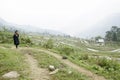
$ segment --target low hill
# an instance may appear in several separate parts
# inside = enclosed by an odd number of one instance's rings
[[[46,34],[57,35],[63,35],[61,36],[67,35],[63,33],[58,31],[48,29],[44,29],[37,27],[29,25],[19,25],[11,23],[8,22],[1,18],[0,19],[0,27],[5,27],[12,30],[18,29],[19,31],[23,31],[29,33],[35,33],[44,34],[48,35]]]

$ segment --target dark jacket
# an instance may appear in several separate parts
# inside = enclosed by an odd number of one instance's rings
[[[14,34],[13,37],[14,43],[15,45],[19,45],[19,35]]]

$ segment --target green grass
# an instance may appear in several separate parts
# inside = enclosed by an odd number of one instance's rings
[[[61,55],[66,55],[68,56],[68,59],[74,63],[80,66],[84,67],[89,70],[99,75],[101,75],[110,80],[119,80],[120,78],[120,74],[119,76],[120,72],[119,70],[120,68],[120,63],[116,61],[112,60],[114,61],[110,61],[104,60],[100,58],[94,59],[96,58],[89,58],[89,56],[105,56],[114,58],[118,58],[120,57],[120,53],[118,52],[113,53],[109,51],[111,51],[119,48],[120,47],[114,44],[111,46],[108,45],[104,46],[99,46],[91,45],[85,46],[84,44],[72,46],[66,45],[67,49],[66,47],[65,49],[63,45],[61,47],[59,46],[60,44],[56,46],[55,45],[53,49],[50,49],[50,51],[57,53]],[[92,49],[100,50],[100,52],[96,52],[88,51],[87,49],[88,47]],[[69,49],[68,48],[71,47],[71,49],[74,49],[74,52],[73,52]],[[75,43],[69,42],[70,45],[72,43],[73,44]],[[65,42],[66,40],[63,41],[63,40],[60,41]],[[101,66],[101,65],[105,65],[106,66]],[[96,64],[98,63],[100,62],[100,64]],[[117,68],[117,70],[114,69]],[[70,54],[68,55],[66,54]]]
[[[15,43],[11,44],[5,44],[4,43],[0,44],[0,46],[1,46],[5,48],[10,48],[15,45],[13,44]]]
[[[2,75],[11,71],[17,71],[20,75],[19,80],[29,80],[27,76],[28,76],[28,74],[27,67],[28,69],[26,62],[24,61],[25,57],[21,54],[18,52],[20,51],[8,49],[0,49],[0,80],[5,80],[7,79],[3,79],[2,76]]]
[[[103,76],[109,80],[119,80],[120,78],[120,63],[114,60],[108,60],[104,58],[98,58],[100,57],[96,58],[91,57],[90,59],[89,55],[90,57],[90,54],[84,53],[77,53],[73,55],[71,55],[69,56],[69,60],[78,65],[84,67],[89,70],[95,73]]]
[[[29,51],[33,53],[30,54],[34,56],[34,58],[36,58],[39,63],[39,67],[46,68],[48,68],[49,65],[54,65],[55,67],[60,69],[59,72],[54,75],[52,75],[50,80],[91,80],[91,79],[82,74],[67,66],[63,64],[55,58],[51,56],[46,53],[39,51],[40,52],[33,50]],[[67,73],[70,71],[72,71],[72,74]]]
[[[73,53],[69,53],[68,58],[70,61],[80,66],[84,67],[89,70],[95,73],[96,74],[103,76],[109,80],[119,80],[120,78],[120,63],[118,61],[114,60],[109,60],[102,58],[100,58],[97,56],[103,56],[110,57],[114,58],[119,57],[120,53],[115,52],[115,53],[110,52],[106,51],[95,52],[89,51],[87,49],[85,50],[85,47],[81,47],[84,48],[82,51],[82,49],[78,50],[75,50]],[[53,49],[49,51],[52,51],[61,55],[65,55],[66,55],[65,53],[61,54],[61,53],[60,51],[56,49]],[[97,57],[98,57],[98,58],[94,58]],[[63,51],[62,49],[61,51]]]
[[[116,43],[108,43],[104,46],[95,46],[94,44],[86,45],[83,42],[82,44],[78,38],[78,40],[73,38],[57,37],[52,37],[53,41],[54,41],[54,47],[49,51],[52,51],[59,54],[62,53],[61,55],[67,55],[69,60],[78,65],[84,67],[89,70],[90,70],[95,73],[99,75],[103,75],[104,76],[110,80],[119,80],[120,78],[120,66],[119,68],[120,63],[119,63],[115,61],[109,61],[103,60],[99,58],[95,59],[96,58],[89,58],[89,56],[107,56],[117,58],[115,57],[120,58],[120,53],[118,52],[114,52],[116,53],[108,52],[120,48]],[[88,80],[88,78],[81,74],[80,74],[72,69],[61,63],[55,58],[43,52],[32,50],[31,51],[33,56],[38,60],[39,64],[40,67],[44,68],[48,68],[49,65],[53,65],[57,68],[61,68],[59,72],[59,73],[56,74],[52,76],[51,77],[52,80]],[[0,48],[0,76],[8,71],[15,70],[19,71],[21,74],[21,75],[20,79],[22,80],[26,79],[25,80],[28,78],[24,78],[26,74],[24,73],[22,73],[21,66],[23,66],[25,62],[23,61],[24,56],[21,54],[16,54],[19,52],[12,51],[8,49],[15,44],[0,44],[0,46],[2,46],[6,48],[7,49],[2,48],[1,50]],[[49,36],[41,36],[43,37],[37,36],[32,36],[34,37],[30,39],[36,42],[34,43],[38,43],[40,45],[29,45],[31,47],[35,48],[44,48],[42,45],[48,40],[46,39],[52,38]],[[87,49],[88,47],[93,49],[100,50],[100,52],[96,52],[88,51]],[[66,47],[64,48],[63,46],[59,48],[58,46],[62,43],[61,42],[65,43]],[[20,47],[23,47],[28,46],[25,41],[25,44],[20,44]],[[70,75],[69,75],[66,73],[70,70],[71,70],[74,72]],[[74,45],[72,46],[67,45],[68,44]],[[71,50],[73,47],[74,51]],[[108,69],[106,69],[106,66],[107,66]],[[117,68],[117,70],[113,69],[116,68]],[[36,41],[34,40],[38,40],[38,42]],[[105,66],[101,66],[101,65],[105,65]],[[7,33],[6,35],[8,35]],[[8,66],[9,64],[9,68]],[[11,39],[12,41],[12,38]],[[1,77],[0,79],[1,80]]]
[[[91,79],[86,77],[86,76],[81,74],[76,71],[72,70],[74,69],[68,68],[67,67],[62,69],[56,74],[51,76],[51,80],[91,80]],[[67,72],[72,71],[72,73],[70,74]]]

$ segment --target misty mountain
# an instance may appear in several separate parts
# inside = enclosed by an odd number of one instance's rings
[[[62,36],[67,35],[63,33],[58,31],[48,29],[44,29],[37,27],[29,25],[19,25],[11,23],[8,22],[1,18],[0,19],[0,27],[5,27],[12,30],[17,30],[22,31],[28,33],[32,33],[45,34],[57,35],[61,35]]]
[[[111,15],[105,18],[101,21],[92,26],[91,27],[89,30],[83,31],[83,33],[78,34],[78,37],[76,34],[76,37],[89,38],[97,36],[101,36],[104,37],[106,33],[106,31],[110,30],[112,26],[116,26],[120,27],[120,14],[115,14]],[[61,36],[65,35],[67,35],[58,31],[46,29],[41,29],[43,28],[36,27],[29,25],[19,25],[6,22],[5,20],[0,18],[0,26],[5,26],[9,28],[12,28],[27,32],[28,32],[31,33],[29,32],[35,33],[46,34],[59,35],[63,35]]]
[[[86,33],[82,34],[85,35],[82,37],[86,38],[89,38],[94,37],[99,35],[103,37],[105,36],[106,32],[106,31],[110,30],[112,26],[116,26],[120,27],[120,14],[115,14],[111,15],[105,18],[101,21],[90,27],[92,28],[84,32]]]
[[[17,27],[15,28],[16,27],[12,24],[5,21],[4,19],[0,18],[0,28],[4,27],[11,30],[19,29]]]
[[[1,17],[0,20],[0,26],[3,26],[7,24],[6,21],[4,21]]]

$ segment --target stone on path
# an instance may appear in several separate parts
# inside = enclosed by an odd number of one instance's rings
[[[17,78],[21,75],[17,73],[19,72],[15,71],[10,71],[12,72],[9,72],[3,75],[2,77],[5,78],[9,79],[13,78]]]
[[[62,59],[67,59],[67,56],[63,56]]]
[[[68,74],[72,74],[72,71],[68,71]]]
[[[58,69],[55,70],[49,73],[51,75],[55,74],[60,70]]]
[[[56,68],[52,65],[49,65],[49,69],[50,71],[54,71],[55,69]]]

